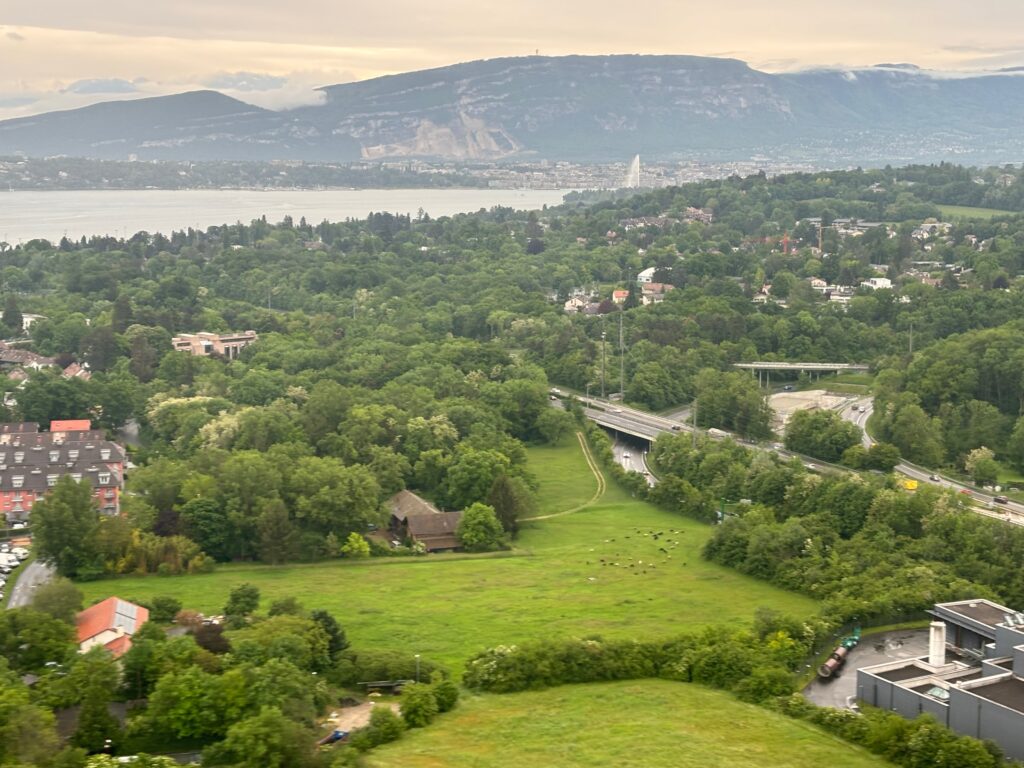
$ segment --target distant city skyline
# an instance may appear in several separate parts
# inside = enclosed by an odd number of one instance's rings
[[[738,58],[765,72],[815,67],[859,68],[880,63],[911,63],[927,69],[949,72],[991,70],[1024,65],[1024,4],[1015,0],[980,0],[970,4],[955,0],[863,0],[856,4],[834,0],[720,0],[712,4],[687,0],[641,0],[627,4],[599,0],[550,3],[528,0],[498,6],[463,0],[426,4],[409,0],[388,0],[355,8],[329,0],[297,0],[287,5],[260,0],[156,0],[143,4],[125,0],[88,4],[64,0],[42,0],[5,7],[0,23],[0,119],[80,106],[101,101],[212,88],[263,107],[280,108],[317,102],[315,87],[484,58],[507,56],[623,53],[682,54]]]

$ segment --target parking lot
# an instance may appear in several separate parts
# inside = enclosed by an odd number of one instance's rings
[[[847,707],[853,702],[856,692],[856,669],[892,661],[928,656],[928,629],[896,631],[864,637],[858,646],[851,651],[839,675],[827,680],[816,678],[803,691],[804,696],[814,704],[842,709]]]

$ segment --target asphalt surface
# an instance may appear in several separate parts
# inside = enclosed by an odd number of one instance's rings
[[[823,681],[816,677],[803,691],[805,698],[817,705],[842,709],[854,702],[856,694],[856,669],[892,661],[928,656],[928,629],[895,631],[863,638],[858,646],[851,651],[839,675]]]
[[[38,561],[33,561],[21,571],[18,578],[13,587],[7,606],[9,608],[23,607],[31,603],[34,595],[34,590],[39,586],[48,582],[54,576],[54,569]]]
[[[616,462],[620,464],[625,470],[635,472],[646,475],[648,484],[653,487],[657,481],[649,471],[646,461],[646,450],[620,442],[615,442],[612,447],[613,454]]]

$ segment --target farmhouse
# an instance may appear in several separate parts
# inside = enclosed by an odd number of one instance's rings
[[[423,545],[428,552],[443,551],[452,551],[460,547],[456,533],[463,512],[442,512],[433,505],[410,491],[402,490],[389,499],[391,514],[389,528],[398,541],[407,540]]]
[[[131,638],[149,618],[149,610],[143,607],[116,597],[111,597],[84,610],[77,615],[76,626],[80,652],[83,653],[95,646],[101,645],[111,652],[115,657],[119,657],[132,647]]]

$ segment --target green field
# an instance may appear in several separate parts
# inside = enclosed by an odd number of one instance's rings
[[[367,763],[373,768],[519,768],[524,765],[590,768],[597,766],[657,768],[762,768],[767,765],[791,768],[867,768],[889,765],[886,761],[806,724],[735,700],[731,695],[694,685],[657,680],[566,686],[541,692],[465,697],[454,711],[442,716],[427,729],[409,732],[399,741],[370,752]]]
[[[1003,216],[1014,215],[1014,212],[989,208],[964,206],[946,205],[939,205],[937,206],[945,217],[950,218],[965,218],[990,219],[996,216]]]
[[[601,499],[581,512],[526,524],[514,552],[496,556],[434,555],[418,558],[389,558],[280,566],[237,564],[223,566],[211,575],[129,577],[80,584],[88,603],[113,595],[147,601],[156,595],[169,594],[178,597],[186,607],[219,614],[231,588],[246,581],[260,587],[264,609],[275,598],[294,595],[307,609],[324,608],[338,616],[354,646],[404,649],[447,664],[458,674],[467,657],[484,647],[536,638],[600,634],[610,637],[658,638],[711,624],[748,624],[757,606],[768,605],[795,616],[815,613],[815,602],[702,560],[699,553],[712,528],[633,500],[619,487],[610,484]],[[530,449],[531,468],[541,484],[542,509],[550,511],[584,503],[593,496],[596,484],[578,444],[567,440],[560,448]],[[658,543],[641,532],[661,531],[666,534]],[[659,546],[670,550],[671,557],[659,552]],[[601,565],[601,558],[620,566]]]

